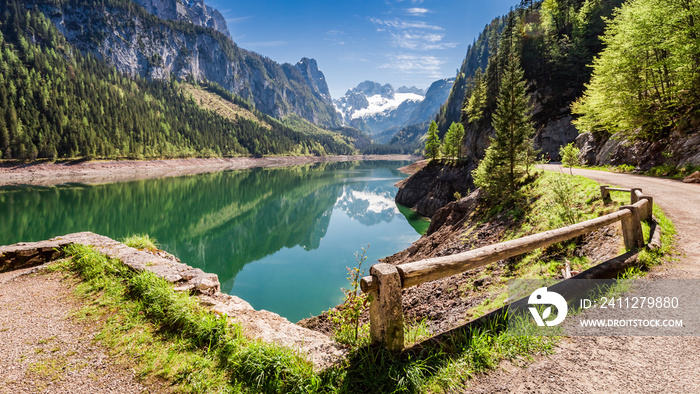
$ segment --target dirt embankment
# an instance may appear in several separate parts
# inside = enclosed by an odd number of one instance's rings
[[[416,160],[417,156],[401,155],[355,155],[351,156],[294,156],[253,158],[247,157],[227,158],[189,159],[102,161],[91,161],[52,163],[48,162],[24,164],[0,165],[0,186],[24,184],[43,185],[47,186],[68,183],[105,183],[215,172],[225,170],[235,170],[251,168],[261,168],[282,167],[327,162],[368,161],[389,161]]]

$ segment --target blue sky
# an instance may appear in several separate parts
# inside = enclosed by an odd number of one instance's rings
[[[431,82],[441,78],[454,77],[466,53],[467,47],[493,18],[506,14],[519,0],[325,0],[301,0],[297,1],[267,0],[205,0],[205,3],[220,10],[226,19],[233,39],[240,47],[257,52],[279,62],[297,63],[302,57],[314,58],[325,75],[333,98],[339,98],[349,89],[366,80],[392,84],[395,88],[403,85],[427,88]]]

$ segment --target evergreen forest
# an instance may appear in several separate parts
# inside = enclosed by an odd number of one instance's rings
[[[334,132],[297,130],[257,111],[245,101],[212,84],[207,84],[205,88],[244,108],[255,112],[261,122],[242,118],[228,119],[199,106],[180,86],[178,80],[158,81],[124,75],[103,61],[72,47],[41,12],[29,9],[16,0],[0,0],[0,110],[0,158],[26,160],[72,158],[153,158],[289,155],[351,154],[356,152],[350,138]],[[263,128],[263,122],[273,126]]]
[[[580,132],[591,131],[620,134],[633,139],[656,140],[666,137],[674,129],[683,130],[698,126],[700,120],[700,2],[689,0],[549,0],[538,1],[524,0],[504,17],[495,18],[469,47],[451,94],[436,118],[442,136],[452,122],[461,121],[467,128],[478,132],[492,130],[492,119],[497,107],[497,98],[509,58],[514,55],[520,59],[529,94],[535,106],[533,120],[537,129],[553,119],[570,116]]]

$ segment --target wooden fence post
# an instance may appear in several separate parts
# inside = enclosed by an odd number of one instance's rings
[[[642,221],[643,220],[651,220],[653,216],[653,197],[644,195],[640,198],[647,200],[647,203],[644,208],[640,213]]]
[[[636,206],[630,205],[620,207],[621,210],[626,209],[630,210],[631,214],[630,216],[623,217],[621,222],[624,241],[626,248],[631,250],[637,248],[641,248],[644,244],[644,239],[641,224],[639,209]]]
[[[384,344],[389,351],[399,351],[403,349],[404,343],[404,320],[402,306],[402,281],[396,266],[388,264],[376,264],[370,267],[370,273],[376,280],[378,284],[377,291],[372,293],[372,300],[370,306],[370,332],[372,344]]]
[[[632,188],[631,190],[630,205],[632,205],[638,202],[639,201],[639,197],[636,192],[637,191],[639,191],[641,195],[642,189],[640,188]]]
[[[601,185],[600,187],[602,199],[605,203],[606,202],[610,200],[610,194],[608,190],[609,185]]]

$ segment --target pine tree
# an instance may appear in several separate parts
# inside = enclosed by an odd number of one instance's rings
[[[443,146],[443,151],[445,154],[445,156],[456,160],[461,157],[461,149],[464,137],[465,131],[463,125],[460,123],[453,122],[447,132],[444,139]]]
[[[432,121],[430,124],[426,139],[425,148],[425,156],[433,160],[439,157],[440,143],[439,137],[437,133],[438,126],[436,122]]]
[[[465,124],[476,122],[482,119],[487,102],[487,87],[485,78],[484,78],[481,70],[479,67],[476,72],[473,79],[472,84],[471,94],[465,98],[462,111],[462,123]]]
[[[528,146],[532,144],[531,138],[534,133],[534,129],[531,117],[532,109],[526,90],[526,84],[523,71],[516,56],[511,55],[502,78],[497,104],[497,108],[493,116],[492,125],[496,132],[495,138],[491,138],[491,144],[487,150],[484,158],[477,169],[473,173],[475,184],[489,191],[493,196],[509,198],[515,192],[517,183],[523,173],[524,157],[523,152],[528,151]]]

